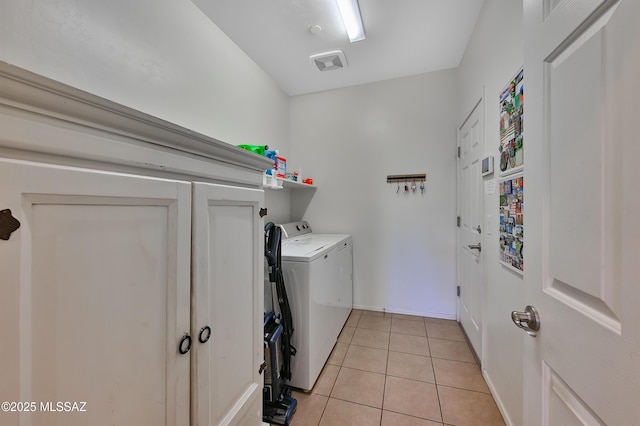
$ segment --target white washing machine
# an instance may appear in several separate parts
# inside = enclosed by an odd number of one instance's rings
[[[292,375],[290,385],[306,391],[312,388],[330,354],[345,323],[352,309],[353,295],[353,255],[351,234],[314,234],[306,221],[282,224],[282,268],[285,284],[293,319],[294,331],[291,342],[298,351],[291,361]]]

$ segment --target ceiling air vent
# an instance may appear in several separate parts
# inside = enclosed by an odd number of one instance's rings
[[[348,66],[344,53],[340,50],[334,50],[336,51],[325,52],[317,54],[310,56],[310,59],[313,61],[320,71],[327,71],[336,69],[340,69]]]

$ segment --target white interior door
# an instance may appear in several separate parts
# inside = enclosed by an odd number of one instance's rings
[[[481,175],[481,160],[484,149],[483,116],[483,103],[481,99],[458,131],[458,145],[460,149],[459,167],[460,191],[460,212],[461,219],[459,231],[459,241],[458,254],[460,262],[460,271],[459,283],[460,287],[459,310],[460,322],[466,333],[478,357],[482,357],[482,262],[481,243],[483,216],[483,183]]]
[[[192,315],[192,331],[195,346],[192,355],[192,426],[261,424],[263,379],[258,369],[263,360],[263,323],[264,283],[263,279],[264,233],[259,212],[264,195],[262,190],[201,183],[194,183],[193,250],[193,277],[192,296],[194,309]],[[210,327],[210,338],[206,341],[207,331],[203,335],[204,344],[199,340],[203,327]]]
[[[0,339],[2,346],[0,353],[0,400],[34,404],[27,410],[0,413],[0,424],[27,426],[187,425],[189,421],[189,354],[178,355],[178,342],[190,330],[190,183],[0,159],[0,209],[9,209],[22,225],[6,241],[0,240]],[[85,411],[57,412],[59,408],[66,410],[64,402],[75,403]]]
[[[530,425],[638,425],[640,421],[640,273],[639,171],[640,143],[637,128],[640,90],[640,0],[524,0],[525,41],[524,50],[527,93],[525,135],[526,227],[524,257],[525,300],[539,311],[541,326],[536,338],[523,335],[525,347],[524,417]]]

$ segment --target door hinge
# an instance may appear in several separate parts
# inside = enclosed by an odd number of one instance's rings
[[[457,147],[457,157],[460,158],[461,158],[461,147]]]
[[[261,218],[267,215],[267,208],[260,208],[259,213],[259,214]]]
[[[461,291],[461,287],[459,286],[457,286],[457,296],[460,297]]]
[[[459,227],[461,226],[461,216],[457,216],[456,223],[458,228]]]

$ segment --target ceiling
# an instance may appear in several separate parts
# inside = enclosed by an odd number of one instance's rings
[[[457,67],[475,25],[483,0],[358,0],[367,38],[361,42],[349,43],[335,0],[192,0],[196,5],[237,45],[272,78],[288,95],[293,96]],[[348,64],[343,68],[321,72],[309,58],[313,54],[342,49]],[[318,24],[322,30],[315,35],[310,29]]]

